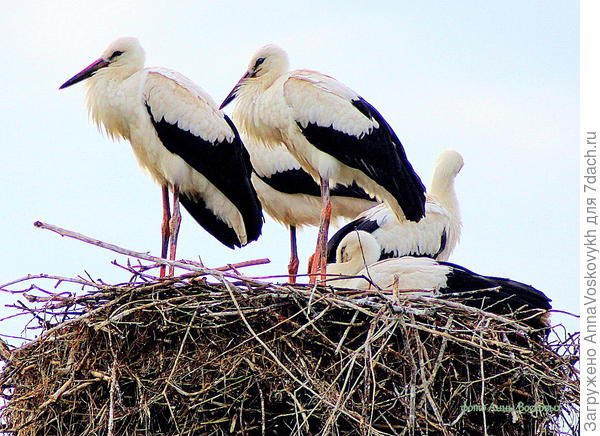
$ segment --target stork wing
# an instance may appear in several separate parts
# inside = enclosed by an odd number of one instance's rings
[[[450,222],[450,217],[447,211],[437,203],[432,201],[426,201],[426,216],[418,223],[407,221],[399,221],[389,207],[385,204],[380,204],[369,209],[359,215],[353,220],[338,230],[330,239],[327,246],[327,263],[336,263],[336,254],[337,248],[344,237],[349,233],[355,230],[361,230],[371,233],[377,240],[381,248],[380,260],[392,257],[413,256],[425,256],[435,259],[446,247]]]
[[[320,188],[313,178],[307,172],[303,170],[298,162],[282,144],[270,147],[255,144],[246,140],[246,142],[255,174],[259,178],[265,183],[275,190],[281,192],[288,194],[303,194],[315,196],[320,196]]]
[[[447,278],[447,285],[439,290],[439,298],[457,297],[463,304],[506,316],[513,316],[517,319],[535,328],[542,328],[541,333],[546,335],[548,324],[547,317],[542,314],[552,308],[550,299],[542,292],[526,284],[505,278],[486,276],[479,275],[461,266],[446,262],[439,262],[440,265],[451,267],[451,271]]]
[[[257,239],[261,231],[263,219],[260,204],[250,180],[252,169],[248,153],[245,148],[232,121],[219,110],[208,94],[178,73],[163,69],[154,69],[149,71],[143,92],[145,105],[161,142],[171,152],[181,157],[187,164],[200,173],[232,202],[241,214],[245,225],[248,242]],[[201,222],[203,226],[219,239],[217,226],[213,223],[214,231]],[[181,203],[189,209],[190,201]],[[220,241],[230,246],[226,241]]]
[[[304,194],[320,198],[320,186],[309,173],[304,170],[296,159],[283,144],[267,147],[249,142],[245,138],[245,144],[250,154],[250,157],[256,176],[269,186],[277,191],[289,194]],[[348,186],[338,184],[331,186],[330,196],[343,197],[373,201],[376,200],[354,183]]]
[[[398,202],[407,219],[417,221],[424,216],[425,188],[409,162],[401,143],[391,128],[375,108],[353,91],[331,77],[312,71],[297,71],[292,73],[284,85],[284,94],[296,123],[308,141],[323,152],[332,156],[344,164],[363,172],[376,183],[388,191]]]

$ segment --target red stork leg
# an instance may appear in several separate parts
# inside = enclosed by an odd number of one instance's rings
[[[326,279],[327,251],[328,233],[331,217],[331,210],[332,206],[328,196],[327,202],[325,210],[325,222],[323,230],[321,233],[320,246],[320,251],[319,255],[320,261],[319,267],[320,273],[321,284],[325,285]],[[326,193],[329,194],[329,191]]]
[[[162,194],[163,216],[161,230],[162,241],[161,248],[161,258],[166,259],[168,254],[168,249],[170,234],[169,224],[171,217],[169,201],[169,193],[167,185],[162,185]],[[159,277],[164,279],[166,270],[166,265],[162,264],[164,265],[160,265],[159,272]]]
[[[315,265],[314,265],[316,254],[317,253],[314,253],[310,255],[308,259],[308,265],[307,272],[309,276],[309,281],[311,276],[312,278],[312,273]]]
[[[176,258],[176,252],[178,236],[179,231],[181,222],[181,216],[179,202],[179,189],[177,185],[173,185],[173,213],[169,222],[170,234],[169,261],[170,260],[174,261]],[[171,265],[169,267],[169,276],[173,276],[175,267]]]
[[[319,270],[321,281],[324,284],[326,276],[326,250],[328,238],[328,232],[331,216],[331,207],[329,187],[329,179],[326,177],[321,177],[321,206],[320,223],[315,254],[312,261],[312,265],[309,272],[310,278],[310,284],[315,284]]]
[[[288,267],[288,280],[290,284],[295,284],[299,265],[299,261],[297,251],[296,228],[295,226],[290,225],[290,244],[291,248],[290,261]]]

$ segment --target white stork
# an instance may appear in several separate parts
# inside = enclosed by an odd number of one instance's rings
[[[388,290],[395,294],[401,291],[425,291],[439,298],[458,297],[464,305],[480,308],[493,313],[512,316],[535,328],[546,329],[549,325],[550,300],[545,294],[530,286],[510,279],[479,275],[461,266],[424,257],[412,257],[390,258],[378,261],[382,249],[372,234],[359,230],[347,234],[338,247],[336,255],[337,263],[329,265],[329,283],[337,287],[366,290],[371,289]],[[332,278],[333,274],[341,275],[342,279]]]
[[[253,168],[252,181],[264,210],[275,220],[289,227],[291,252],[288,268],[289,279],[290,283],[295,283],[299,263],[297,251],[296,229],[306,225],[313,226],[319,226],[320,204],[320,191],[319,186],[282,144],[272,147],[258,145],[244,137],[244,132],[239,131],[248,150]],[[331,215],[332,221],[337,221],[342,218],[352,218],[378,203],[373,198],[354,184],[348,187],[341,185],[336,185],[331,188]]]
[[[221,112],[207,93],[181,74],[164,68],[144,68],[145,54],[137,39],[126,37],[112,42],[98,59],[60,86],[60,90],[87,79],[87,106],[95,123],[103,128],[111,138],[124,138],[130,142],[138,162],[162,187],[163,210],[162,233],[162,257],[174,260],[181,217],[179,209],[180,201],[198,223],[222,243],[230,248],[243,246],[259,237],[263,221],[262,210],[255,191],[251,184],[251,166],[249,157],[231,120]],[[169,187],[173,193],[173,212],[171,217],[168,193]],[[163,277],[165,272],[163,265],[160,272]]]
[[[446,150],[438,156],[429,191],[426,194],[425,217],[417,223],[405,220],[398,220],[391,210],[384,204],[377,205],[361,214],[334,234],[328,243],[328,263],[334,263],[338,244],[347,234],[354,230],[362,230],[371,233],[375,238],[381,247],[380,260],[391,257],[414,256],[426,256],[442,261],[447,261],[459,241],[462,225],[458,201],[454,185],[455,178],[463,166],[463,158],[457,151]]]
[[[319,233],[312,271],[320,267],[323,281],[326,267],[326,244],[331,211],[330,194],[330,182],[349,186],[354,183],[371,195],[388,203],[398,218],[419,221],[424,215],[424,187],[412,167],[398,138],[379,112],[358,94],[333,78],[315,71],[307,70],[289,71],[287,52],[275,45],[267,45],[259,50],[253,57],[246,72],[221,104],[221,109],[233,100],[238,101],[232,114],[237,126],[254,142],[269,145],[283,143],[311,176],[320,183],[321,205]]]

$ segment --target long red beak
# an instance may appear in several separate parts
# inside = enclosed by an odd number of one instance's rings
[[[90,77],[98,70],[102,68],[108,66],[109,62],[101,58],[99,58],[91,64],[81,71],[69,79],[58,88],[63,89],[86,79]]]
[[[220,106],[219,109],[221,110],[225,107],[232,101],[236,98],[237,94],[237,92],[245,80],[250,76],[250,72],[246,72],[239,80],[231,91],[223,101]]]

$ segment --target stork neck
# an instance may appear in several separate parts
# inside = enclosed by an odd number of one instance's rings
[[[258,144],[270,144],[277,145],[285,142],[282,132],[287,130],[289,120],[286,116],[289,110],[285,104],[285,100],[281,95],[283,91],[283,83],[278,80],[266,88],[263,87],[264,82],[250,81],[240,88],[232,114],[234,121],[240,130],[252,140]]]
[[[128,138],[129,134],[129,125],[126,121],[135,111],[132,105],[136,103],[136,99],[130,98],[133,93],[138,92],[138,82],[129,80],[134,75],[121,72],[115,74],[96,74],[87,80],[87,86],[86,103],[91,116],[96,125],[103,126],[107,134],[111,137],[119,137]]]
[[[370,264],[369,260],[365,258],[364,261],[361,254],[357,252],[357,255],[353,257],[346,262],[331,263],[327,265],[327,273],[334,275],[342,275],[353,276]]]
[[[453,214],[458,214],[458,201],[455,190],[454,180],[454,176],[445,175],[441,175],[436,172],[434,175],[429,192],[433,196],[440,202],[443,207]]]

